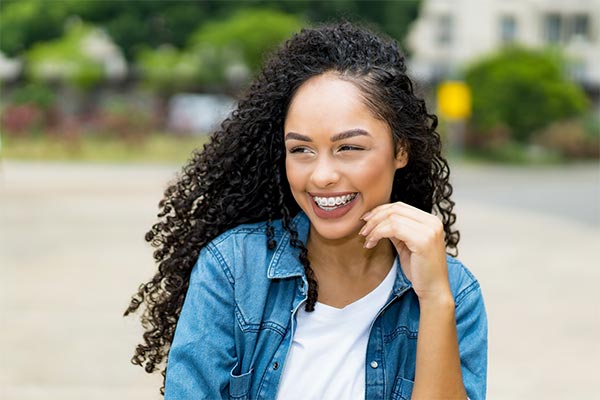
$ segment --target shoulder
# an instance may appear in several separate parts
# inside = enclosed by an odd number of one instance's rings
[[[220,251],[225,252],[236,250],[240,250],[240,246],[249,246],[255,249],[260,245],[267,246],[267,221],[260,221],[260,222],[241,224],[224,232],[209,242],[207,246]],[[280,240],[286,232],[282,226],[281,220],[275,220],[270,224],[273,229],[275,240]]]
[[[274,250],[268,248],[267,243],[267,220],[253,223],[242,224],[226,231],[216,237],[211,241],[202,249],[201,253],[210,253],[212,258],[216,259],[223,269],[236,281],[244,271],[250,266],[255,272],[258,269],[264,269],[268,266],[273,255]],[[286,233],[280,220],[270,222],[274,235],[273,239],[279,244],[280,241],[285,240]],[[262,264],[263,268],[259,268]]]
[[[481,291],[479,282],[470,270],[459,260],[451,256],[447,256],[448,275],[451,287],[455,300],[456,306],[458,307],[466,297],[474,293],[478,293]]]

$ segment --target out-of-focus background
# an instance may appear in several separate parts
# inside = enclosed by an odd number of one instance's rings
[[[488,399],[591,399],[600,396],[597,366],[600,359],[600,228],[600,0],[559,0],[261,1],[155,1],[1,0],[0,13],[0,399],[159,399],[160,374],[149,375],[128,362],[142,332],[136,317],[121,318],[133,291],[153,274],[152,249],[142,238],[155,220],[163,190],[195,148],[200,147],[233,107],[269,52],[300,28],[341,17],[366,23],[398,40],[407,54],[407,66],[419,92],[439,118],[439,128],[450,159],[461,240],[460,257],[480,279],[487,305],[490,331]]]

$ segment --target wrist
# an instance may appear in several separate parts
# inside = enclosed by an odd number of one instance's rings
[[[417,297],[419,297],[419,303],[421,308],[428,307],[426,308],[446,309],[450,309],[454,310],[455,306],[454,298],[450,289],[449,288],[444,290],[423,293]]]

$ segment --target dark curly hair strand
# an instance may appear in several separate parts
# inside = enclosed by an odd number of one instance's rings
[[[144,303],[141,319],[145,330],[142,343],[137,346],[131,363],[143,366],[147,372],[153,372],[165,362],[188,287],[190,274],[202,247],[224,231],[244,223],[267,221],[266,244],[271,249],[276,246],[271,221],[282,218],[283,227],[289,232],[291,245],[300,249],[300,260],[304,266],[309,285],[306,311],[313,311],[318,295],[318,286],[308,258],[307,250],[290,223],[300,209],[291,194],[286,178],[283,126],[288,107],[296,90],[311,77],[330,72],[358,86],[366,104],[375,116],[387,122],[392,130],[394,142],[407,152],[409,163],[395,174],[391,201],[404,201],[424,211],[439,214],[444,226],[447,251],[456,256],[459,232],[452,227],[455,222],[448,163],[442,156],[440,135],[436,132],[437,118],[427,112],[425,102],[414,94],[413,84],[407,75],[403,56],[396,42],[372,31],[347,22],[323,25],[297,33],[272,54],[260,74],[241,97],[236,108],[212,136],[201,152],[195,151],[174,183],[167,188],[159,205],[158,221],[144,237],[156,249],[153,254],[159,270],[150,281],[141,285],[124,314],[135,312]]]

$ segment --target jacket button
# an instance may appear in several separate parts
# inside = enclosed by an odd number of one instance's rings
[[[279,364],[278,362],[274,362],[273,365],[273,369],[276,370],[279,368]]]
[[[374,369],[378,368],[378,364],[377,361],[371,361],[370,364],[370,366]]]

